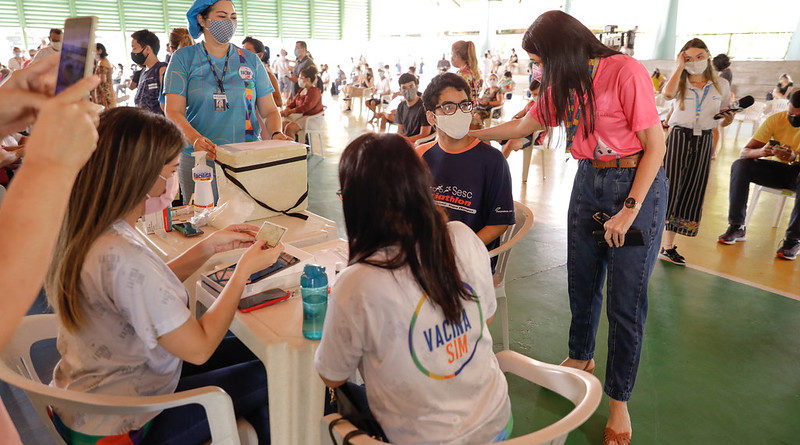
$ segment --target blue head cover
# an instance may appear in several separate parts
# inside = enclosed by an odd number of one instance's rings
[[[221,0],[195,0],[194,2],[186,14],[188,23],[188,29],[191,36],[196,40],[202,32],[202,30],[197,20],[196,16]]]

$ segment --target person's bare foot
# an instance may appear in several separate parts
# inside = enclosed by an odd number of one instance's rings
[[[632,433],[632,425],[626,402],[619,401],[611,398],[609,406],[609,418],[606,427],[606,432],[605,437],[613,440],[604,440],[604,445],[629,445]],[[613,435],[609,434],[609,430],[613,431]]]

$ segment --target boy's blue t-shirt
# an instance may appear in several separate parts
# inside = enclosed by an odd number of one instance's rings
[[[441,149],[438,142],[424,144],[417,148],[418,153],[428,166],[433,178],[433,197],[436,204],[446,209],[449,220],[462,222],[476,232],[488,225],[510,225],[515,223],[514,206],[510,172],[507,162],[500,151],[477,139],[466,150],[457,154],[448,153]],[[499,245],[499,238],[486,246],[490,251]]]
[[[171,57],[164,79],[164,94],[178,94],[187,98],[186,117],[189,122],[198,132],[218,145],[243,142],[250,140],[260,139],[261,126],[258,121],[256,110],[256,99],[271,94],[274,90],[263,65],[257,55],[230,44],[228,55],[228,68],[225,74],[223,84],[229,107],[226,111],[216,111],[213,95],[217,93],[218,87],[217,81],[210,68],[209,57],[214,66],[217,75],[221,80],[226,57],[218,58],[206,53],[202,42],[195,45],[179,49]],[[248,137],[246,133],[246,115],[249,111],[250,125],[254,135]],[[193,148],[189,146],[184,149],[184,153],[191,154]]]

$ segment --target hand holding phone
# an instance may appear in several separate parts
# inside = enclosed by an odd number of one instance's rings
[[[98,18],[94,16],[68,18],[65,22],[62,46],[59,63],[55,93],[57,94],[86,77],[91,76],[94,68],[95,50],[95,31],[97,26]]]

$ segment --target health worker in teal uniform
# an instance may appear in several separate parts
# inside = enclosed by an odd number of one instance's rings
[[[206,151],[209,165],[213,167],[217,146],[266,139],[291,140],[281,132],[282,118],[272,97],[273,89],[259,56],[229,43],[237,28],[237,13],[232,2],[228,0],[196,0],[187,13],[190,35],[196,39],[202,34],[204,40],[194,45],[180,49],[172,55],[164,80],[164,91],[166,98],[166,116],[180,127],[188,144],[182,151],[179,169],[180,187],[184,204],[188,204],[194,190],[191,171],[194,165],[193,151]],[[215,204],[218,198],[216,175],[212,183]],[[264,116],[266,134],[262,134],[258,116]]]

